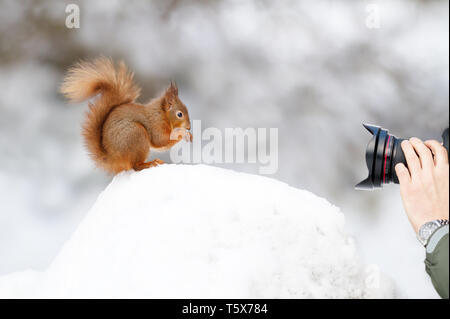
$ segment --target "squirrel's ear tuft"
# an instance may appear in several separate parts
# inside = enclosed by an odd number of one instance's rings
[[[171,81],[169,86],[166,91],[166,95],[173,96],[178,96],[178,90],[177,86],[175,82]]]

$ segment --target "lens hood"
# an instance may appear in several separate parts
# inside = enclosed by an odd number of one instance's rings
[[[389,131],[378,126],[367,124],[362,125],[372,134],[372,138],[369,142],[366,149],[366,163],[369,173],[367,178],[355,186],[356,189],[363,190],[371,190],[375,188],[380,188],[384,184],[393,182],[398,184],[398,179],[395,172],[395,165],[401,162],[406,165],[406,161],[403,153],[401,149],[400,144],[403,139],[399,139],[393,135],[389,134]]]

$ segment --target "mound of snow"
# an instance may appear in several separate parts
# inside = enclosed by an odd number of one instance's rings
[[[96,203],[48,269],[42,273],[31,271],[11,274],[0,278],[0,297],[79,297],[211,298],[347,298],[392,297],[392,285],[375,270],[371,272],[358,261],[353,241],[344,232],[344,217],[338,208],[309,192],[293,188],[276,180],[202,165],[164,165],[139,172],[126,172],[117,176],[99,197]]]

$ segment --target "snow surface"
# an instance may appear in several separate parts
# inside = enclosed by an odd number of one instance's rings
[[[113,298],[321,298],[361,298],[394,297],[393,285],[380,274],[377,268],[362,265],[356,253],[354,242],[344,231],[345,218],[339,209],[308,191],[296,189],[274,179],[203,165],[163,165],[138,172],[125,172],[116,176],[97,201],[47,270],[42,273],[30,270],[0,277],[0,297]]]

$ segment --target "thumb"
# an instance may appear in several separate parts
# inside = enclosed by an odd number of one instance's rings
[[[395,166],[395,170],[399,180],[400,184],[404,184],[409,183],[411,179],[409,171],[403,163],[400,163]]]

